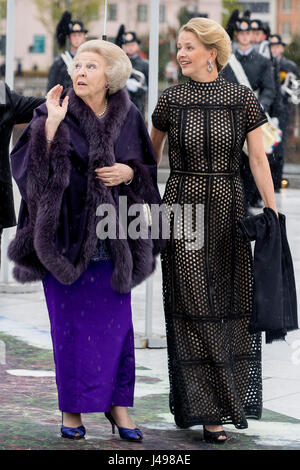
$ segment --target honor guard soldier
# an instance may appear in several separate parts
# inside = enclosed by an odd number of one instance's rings
[[[284,111],[281,89],[279,65],[271,50],[269,41],[270,33],[269,24],[258,19],[251,20],[252,38],[254,49],[268,59],[270,59],[273,67],[273,71],[276,95],[273,103],[270,109],[269,113],[276,125],[280,127],[279,119]],[[268,155],[275,190],[279,190],[281,183],[278,186],[278,164],[279,166],[281,157],[279,153],[282,147],[278,144],[274,149],[272,153]]]
[[[149,62],[141,57],[140,50],[140,41],[135,32],[125,32],[124,25],[121,25],[115,43],[123,48],[130,60],[133,68],[132,74],[126,85],[131,100],[137,107],[140,111],[143,117],[145,118],[145,113],[146,99],[148,87],[149,69]]]
[[[72,21],[70,12],[65,11],[56,29],[56,36],[58,44],[61,49],[65,48],[67,37],[69,41],[69,49],[62,53],[60,56],[56,57],[50,69],[48,79],[47,92],[56,85],[59,84],[63,86],[64,90],[62,96],[66,94],[66,90],[72,86],[72,81],[68,71],[68,66],[72,61],[80,45],[86,41],[86,37],[87,31],[81,21]]]
[[[269,36],[269,42],[272,55],[274,57],[279,69],[283,110],[279,117],[279,126],[282,132],[282,140],[276,148],[277,164],[273,177],[274,181],[274,187],[276,192],[280,192],[282,178],[282,174],[287,133],[290,121],[291,101],[290,103],[291,95],[292,94],[287,92],[285,87],[292,87],[294,82],[296,84],[299,77],[298,70],[296,63],[288,59],[284,56],[285,44],[279,34],[274,34]]]
[[[281,94],[280,74],[278,64],[271,50],[269,41],[270,33],[270,29],[268,23],[260,21],[259,19],[250,21],[251,28],[252,34],[252,44],[254,48],[257,52],[265,57],[271,61],[273,68],[273,72],[275,88],[276,95],[272,105],[269,111],[270,117],[275,118],[273,117],[280,118],[279,117],[283,111],[282,99]]]
[[[271,55],[270,50],[268,38],[270,34],[270,28],[267,22],[263,22],[258,19],[251,19],[250,23],[252,34],[252,44],[255,50],[261,54],[266,58],[271,59]]]
[[[269,113],[276,96],[272,62],[254,50],[252,43],[252,32],[249,18],[241,18],[234,22],[235,39],[237,43],[236,51],[231,55],[229,63],[221,73],[224,79],[230,82],[243,84],[251,87],[258,97],[259,102],[267,113]],[[249,207],[261,207],[261,199],[252,175],[249,164],[248,156],[243,153],[243,162],[241,172],[244,184],[247,202]]]
[[[273,68],[274,81],[275,85],[276,96],[274,101],[269,112],[270,116],[278,118],[283,111],[282,99],[281,95],[280,74],[278,64],[271,50],[269,41],[270,33],[270,29],[268,23],[258,19],[256,20],[251,20],[252,40],[252,44],[257,52],[265,57],[271,61]]]
[[[242,19],[236,22],[236,34],[237,48],[234,54],[235,57],[241,65],[245,74],[247,77],[251,86],[252,90],[258,94],[258,99],[263,106],[265,111],[269,112],[275,97],[274,79],[272,73],[272,66],[270,61],[254,50],[254,48],[251,42],[251,32],[250,19]],[[222,74],[227,81],[237,83],[241,83],[240,77],[239,77],[237,72],[233,70],[232,59],[225,68]]]

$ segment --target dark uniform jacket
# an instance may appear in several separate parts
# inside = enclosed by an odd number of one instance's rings
[[[280,71],[290,72],[294,73],[298,78],[298,69],[296,63],[291,60],[287,59],[285,56],[281,56],[283,57],[278,61]]]
[[[140,88],[136,93],[129,91],[129,95],[131,100],[137,107],[140,111],[144,118],[145,110],[146,94],[148,85],[149,71],[149,62],[138,55],[130,59],[133,69],[137,70],[143,73],[145,77],[145,88]]]
[[[259,95],[258,97],[259,101],[263,106],[265,111],[269,113],[276,96],[275,86],[272,65],[270,61],[254,50],[253,50],[247,55],[241,55],[239,51],[235,51],[236,58],[239,60],[243,68],[251,86],[254,92],[258,91]],[[222,72],[221,74],[225,80],[235,83],[238,83],[235,75],[229,63]]]
[[[28,123],[32,118],[34,109],[43,103],[46,100],[37,98],[21,96],[10,90],[8,86],[4,82],[0,81],[0,229],[11,227],[16,225],[15,215],[13,201],[13,196],[10,165],[9,158],[9,145],[12,132],[15,124]]]
[[[275,87],[275,98],[273,103],[270,109],[270,116],[272,117],[276,117],[279,119],[284,110],[283,100],[281,90],[280,75],[280,71],[278,63],[275,57],[272,57],[271,61],[272,65],[274,79]]]
[[[283,72],[290,73],[288,72],[294,73],[298,80],[299,77],[298,70],[296,63],[290,60],[283,56],[282,57],[281,59],[277,61],[278,64],[279,72]],[[286,93],[284,93],[283,96],[284,112],[288,112],[289,104],[289,99],[288,101],[289,95]]]
[[[284,110],[283,106],[281,88],[279,68],[278,63],[275,56],[273,56],[270,49],[270,45],[269,41],[265,40],[262,43],[253,44],[254,49],[260,54],[264,57],[270,60],[272,66],[275,86],[275,99],[269,111],[270,116],[273,117],[279,118]]]
[[[61,56],[56,57],[51,67],[49,72],[47,88],[47,92],[56,85],[59,84],[63,86],[64,90],[62,97],[66,94],[66,90],[73,86],[72,80],[67,70],[67,66]]]

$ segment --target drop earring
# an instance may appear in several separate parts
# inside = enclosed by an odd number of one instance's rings
[[[207,69],[210,74],[213,70],[212,60],[211,57],[208,61]]]

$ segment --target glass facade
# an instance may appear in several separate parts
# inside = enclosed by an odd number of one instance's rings
[[[108,21],[117,21],[118,4],[109,4],[108,7]]]
[[[6,35],[0,35],[0,55],[4,56],[6,52]]]
[[[251,2],[238,2],[238,3],[243,9],[247,9],[251,10],[251,13],[269,13],[270,11],[270,2],[254,2],[249,1]]]
[[[142,4],[137,6],[137,16],[138,22],[147,22],[148,20],[148,7],[146,4]]]
[[[29,51],[32,53],[45,53],[45,43],[46,37],[43,35],[34,35],[33,40],[33,44],[34,45],[30,46]]]

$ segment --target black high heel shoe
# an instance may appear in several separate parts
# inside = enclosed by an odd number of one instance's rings
[[[137,428],[133,429],[119,427],[115,421],[111,413],[109,412],[105,412],[105,416],[110,422],[112,426],[112,433],[115,434],[115,427],[117,427],[119,434],[121,438],[129,441],[140,442],[143,440],[143,435],[141,431]]]
[[[203,425],[203,436],[204,440],[208,443],[218,444],[222,444],[226,442],[228,438],[226,433],[224,430],[222,431],[213,432],[209,431]],[[220,439],[218,438],[225,435],[226,439]]]
[[[85,437],[86,431],[85,427],[82,425],[75,428],[67,427],[63,425],[63,413],[62,416],[61,437],[75,440],[79,440]]]

